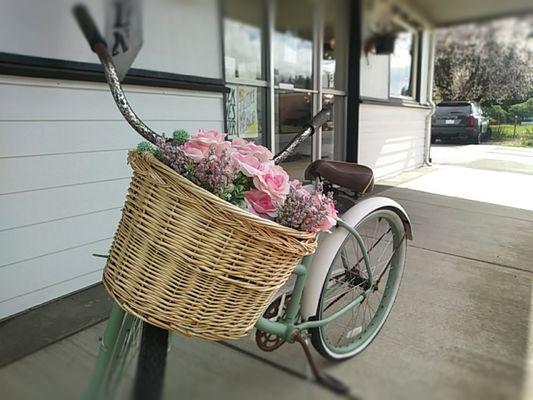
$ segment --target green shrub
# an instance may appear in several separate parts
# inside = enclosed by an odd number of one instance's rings
[[[137,145],[137,150],[141,155],[145,152],[149,152],[153,154],[156,158],[161,159],[162,155],[160,149],[148,142],[142,142]]]
[[[175,145],[181,145],[185,143],[189,138],[189,134],[186,130],[180,129],[173,131],[173,136],[172,143]]]
[[[533,147],[533,138],[521,138],[520,143],[521,146],[526,147]]]
[[[515,104],[509,107],[509,113],[512,119],[515,115],[519,118],[522,118],[528,116],[533,116],[533,98],[530,98],[526,101],[521,103]]]
[[[491,124],[499,124],[507,122],[509,116],[508,112],[504,110],[502,106],[498,105],[493,105],[486,110],[487,114],[491,120]]]

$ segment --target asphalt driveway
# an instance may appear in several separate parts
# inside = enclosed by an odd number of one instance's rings
[[[414,240],[410,243],[406,270],[397,302],[381,334],[367,350],[354,359],[338,364],[320,360],[321,366],[350,386],[353,393],[363,399],[532,399],[532,342],[533,202],[533,151],[484,145],[480,146],[434,146],[432,154],[435,165],[381,181],[375,191],[395,199],[406,208],[413,222]],[[312,382],[301,350],[295,345],[285,345],[275,352],[265,353],[257,349],[250,337],[230,343],[207,342],[175,336],[170,354],[165,391],[165,398],[202,399],[326,399],[338,397]],[[88,378],[104,324],[100,323],[0,369],[0,383],[3,399],[70,399],[79,397]]]

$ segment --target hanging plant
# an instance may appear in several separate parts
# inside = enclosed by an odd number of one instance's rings
[[[393,53],[395,43],[399,30],[393,21],[393,13],[390,2],[385,0],[379,1],[366,1],[365,6],[366,32],[363,36],[363,50],[366,56],[371,52],[379,55],[389,55]]]
[[[395,42],[397,38],[397,33],[390,33],[376,34],[374,37],[374,49],[376,54],[381,55],[391,55],[394,51]]]

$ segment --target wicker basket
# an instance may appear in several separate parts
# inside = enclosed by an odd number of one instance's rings
[[[191,182],[166,166],[149,153],[139,155],[137,151],[130,151],[128,159],[134,172],[120,222],[111,248],[103,279],[107,291],[125,310],[154,325],[190,336],[216,340],[242,337],[250,330],[276,292],[287,280],[297,262],[305,255],[314,252],[317,236],[279,225],[251,214],[222,200]]]

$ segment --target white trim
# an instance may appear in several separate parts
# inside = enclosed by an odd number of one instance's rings
[[[428,53],[427,78],[426,83],[427,87],[426,92],[427,99],[425,100],[430,104],[431,109],[426,118],[424,152],[424,164],[431,167],[431,121],[432,117],[435,112],[436,106],[433,100],[433,90],[434,68],[436,41],[436,32],[432,30],[427,32],[428,46],[429,55]]]
[[[323,2],[318,2],[314,8],[312,25],[313,23],[313,106],[312,108],[314,116],[318,113],[322,107],[322,90],[321,79],[323,52],[324,34],[324,6]],[[322,128],[320,127],[315,133],[312,140],[311,157],[312,162],[321,158],[322,138]]]
[[[275,90],[283,92],[287,92],[292,93],[292,92],[297,93],[313,94],[317,94],[320,92],[317,90],[313,89],[293,88],[283,87],[285,86],[280,87],[279,85],[274,85]]]
[[[337,96],[347,96],[347,93],[344,91],[336,89],[331,89],[321,88],[322,95],[323,94],[329,94]]]
[[[253,80],[249,79],[233,78],[228,78],[230,79],[226,79],[226,84],[234,85],[247,86],[264,87],[268,87],[268,82],[265,80]]]
[[[74,89],[92,91],[105,92],[109,91],[107,83],[101,82],[78,81],[44,78],[35,78],[6,75],[0,75],[0,85],[23,86],[27,86],[47,88],[68,89]],[[200,91],[194,91],[182,89],[163,88],[124,84],[123,87],[127,93],[156,94],[173,95],[177,96],[190,97],[217,98],[222,97],[222,93],[212,93]]]
[[[406,23],[402,21],[402,25],[398,24],[399,25],[408,31],[413,34],[412,49],[411,69],[410,78],[410,83],[412,90],[412,96],[394,95],[391,94],[391,81],[390,77],[391,73],[391,67],[392,55],[389,56],[389,69],[388,73],[389,89],[389,98],[393,98],[400,99],[416,101],[418,93],[417,90],[417,77],[419,72],[417,66],[418,68],[419,46],[420,34],[417,30]],[[395,18],[395,23],[397,23],[398,18]]]
[[[275,87],[274,83],[275,79],[274,58],[274,37],[276,9],[275,3],[272,1],[267,1],[267,32],[266,30],[267,45],[264,50],[266,56],[265,60],[267,84],[268,84],[268,95],[267,97],[265,114],[269,120],[267,126],[270,131],[265,133],[270,135],[270,149],[274,155],[278,150],[276,144],[275,125],[276,127],[275,114]]]

